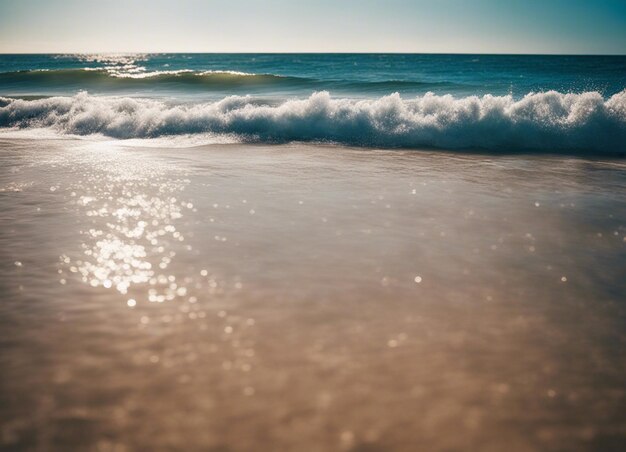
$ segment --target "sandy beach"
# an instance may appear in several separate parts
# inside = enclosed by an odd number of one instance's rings
[[[0,449],[9,450],[404,451],[427,450],[534,451],[617,450],[626,432],[625,294],[626,290],[626,165],[622,160],[545,156],[364,149],[302,144],[268,145],[223,144],[191,148],[100,139],[31,139],[8,133],[0,137],[0,351]]]

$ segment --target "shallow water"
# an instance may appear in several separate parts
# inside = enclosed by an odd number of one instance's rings
[[[3,137],[0,141],[0,444],[4,450],[291,450],[295,451],[472,450],[618,450],[626,439],[626,189],[626,165],[623,161],[541,156],[496,156],[431,152],[367,150],[294,144],[281,146],[223,145],[179,149],[138,147],[101,139],[22,139]]]

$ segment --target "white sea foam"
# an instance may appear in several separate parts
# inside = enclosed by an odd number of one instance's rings
[[[210,75],[214,74],[221,75],[225,75],[246,76],[255,76],[260,74],[245,72],[229,70],[206,70],[208,71],[203,71],[199,74],[202,75]],[[274,76],[278,77],[282,76],[276,75]]]
[[[183,74],[190,74],[202,76],[230,76],[253,77],[260,74],[226,70],[212,70],[199,72],[190,69],[172,70],[145,72],[145,67],[140,67],[128,69],[124,67],[120,71],[116,68],[107,68],[105,71],[114,77],[121,78],[133,78],[138,79],[153,78],[161,76],[175,76]],[[270,75],[266,76],[280,78],[280,76]]]
[[[626,153],[626,90],[606,99],[596,92],[565,94],[557,92],[532,93],[519,100],[506,96],[492,96],[456,98],[450,95],[439,96],[431,93],[407,101],[396,94],[372,100],[334,99],[326,92],[318,92],[305,99],[286,101],[277,105],[261,105],[250,97],[231,96],[214,103],[174,105],[151,99],[92,96],[84,92],[72,97],[55,97],[33,100],[0,98],[0,126],[17,128],[46,127],[61,133],[82,135],[99,134],[116,138],[151,138],[169,135],[220,134],[237,135],[243,140],[265,142],[306,141],[327,141],[359,146],[426,147],[457,149],[484,149],[498,151],[526,150],[551,152],[574,151]]]
[[[111,76],[119,78],[130,78],[139,79],[152,78],[161,76],[174,75],[174,76],[183,74],[194,73],[194,71],[188,69],[159,71],[145,72],[145,67],[138,67],[134,68],[123,68],[118,70],[117,68],[107,68],[106,72],[110,74]]]

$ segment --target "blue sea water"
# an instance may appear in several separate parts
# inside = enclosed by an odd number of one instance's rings
[[[316,141],[362,146],[463,149],[486,149],[494,151],[591,152],[618,154],[626,152],[626,56],[466,55],[384,54],[119,54],[111,55],[0,55],[0,128],[50,128],[56,132],[83,135],[97,134],[119,138],[147,138],[175,135],[231,136],[241,140],[261,142]]]

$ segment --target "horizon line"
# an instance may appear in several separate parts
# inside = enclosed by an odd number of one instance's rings
[[[353,54],[372,55],[479,55],[520,56],[626,56],[626,53],[552,53],[548,52],[538,53],[515,52],[421,52],[383,51],[376,51],[372,52],[364,51],[336,51],[332,52],[316,51],[77,51],[34,52],[0,52],[0,55],[64,55],[68,54],[79,55],[120,54],[239,54],[243,55],[248,54],[287,55],[303,54],[320,55],[349,55]]]

